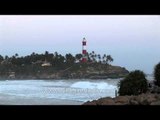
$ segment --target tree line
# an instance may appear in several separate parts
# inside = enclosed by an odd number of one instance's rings
[[[82,55],[81,53],[80,53],[73,55],[70,53],[63,55],[57,52],[51,53],[50,53],[47,51],[43,52],[45,53],[39,54],[34,52],[29,55],[23,56],[19,56],[17,52],[16,54],[10,57],[6,55],[7,56],[4,56],[0,55],[0,77],[7,75],[9,71],[10,72],[13,71],[20,75],[26,73],[24,74],[30,75],[37,74],[39,71],[39,74],[45,73],[50,73],[54,71],[67,69],[69,67],[75,64],[78,65],[76,64],[84,64],[82,63],[81,63]],[[87,53],[87,63],[83,63],[86,64],[91,63],[106,64],[106,65],[111,63],[112,61],[113,63],[113,58],[109,55],[103,54],[105,55],[96,54],[93,50],[91,53]],[[45,63],[49,63],[49,66],[45,67],[41,65]]]
[[[70,53],[68,53],[65,55],[64,56],[58,53],[59,52],[50,53],[47,51],[46,50],[44,54],[39,54],[34,52],[31,54],[26,56],[22,56],[20,57],[17,52],[15,55],[14,55],[10,57],[7,56],[7,54],[4,58],[1,54],[0,57],[0,63],[3,64],[11,64],[19,66],[35,64],[41,63],[45,61],[49,62],[54,66],[60,66],[60,65],[65,63],[66,64],[73,64],[77,62],[75,61],[80,62],[82,58],[82,54],[80,53],[75,55],[75,56]],[[109,55],[103,54],[105,55],[96,54],[93,50],[91,53],[87,53],[87,56],[88,62],[97,63],[110,64],[108,63],[113,62],[113,58]]]

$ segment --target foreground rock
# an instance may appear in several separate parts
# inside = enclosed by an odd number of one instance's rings
[[[136,96],[119,96],[115,98],[112,98],[108,97],[97,99],[99,100],[88,101],[82,105],[160,105],[160,94],[154,94],[146,93],[148,94],[143,94]]]

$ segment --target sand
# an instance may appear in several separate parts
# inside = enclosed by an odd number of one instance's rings
[[[38,97],[33,98],[29,98],[20,96],[10,95],[4,94],[0,94],[0,105],[80,105],[84,103],[84,102],[77,101],[71,100],[54,99],[52,98],[36,98]]]

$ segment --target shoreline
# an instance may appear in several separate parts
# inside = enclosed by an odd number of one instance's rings
[[[61,99],[49,98],[41,98],[35,97],[31,98],[27,97],[19,96],[4,94],[0,93],[0,105],[82,105],[84,102],[72,100]]]
[[[6,81],[7,80],[7,81],[14,80],[105,80],[112,79],[110,80],[118,79],[122,79],[125,77],[120,77],[118,78],[107,78],[103,79],[99,78],[95,79],[89,78],[69,78],[63,79],[65,78],[51,79],[45,79],[47,78],[41,79],[36,78],[32,79],[28,78],[22,79],[17,79],[19,78],[15,79],[17,78],[13,79],[6,79],[7,78],[1,79],[0,77],[0,81],[4,81],[2,80]]]
[[[141,93],[143,94],[136,95],[132,95],[128,96],[128,95],[113,97],[115,98],[107,97],[103,97],[96,100],[93,100],[85,102],[83,105],[160,105],[160,94],[154,93]]]

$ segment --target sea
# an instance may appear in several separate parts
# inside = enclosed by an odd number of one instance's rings
[[[77,79],[57,80],[0,80],[0,94],[7,95],[11,95],[18,98],[19,97],[30,98],[37,99],[44,98],[56,99],[63,100],[70,100],[74,101],[85,102],[94,100],[98,99],[102,97],[112,97],[112,98],[116,96],[116,92],[118,89],[117,85],[119,81],[123,79],[124,78],[121,78],[117,79],[99,79],[95,80],[87,79]],[[147,79],[150,81],[151,80],[153,80],[153,76],[151,75],[147,75]]]

